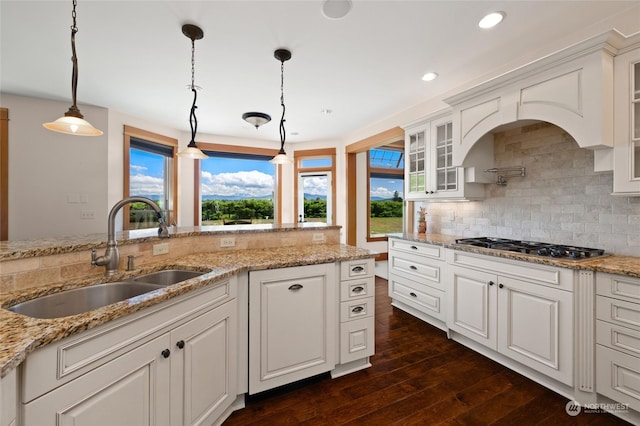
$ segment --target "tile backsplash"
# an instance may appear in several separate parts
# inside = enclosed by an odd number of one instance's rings
[[[628,197],[612,196],[613,172],[597,173],[593,171],[593,152],[579,147],[573,138],[563,130],[549,123],[539,123],[496,133],[494,141],[495,167],[526,167],[526,177],[508,177],[506,186],[486,184],[484,201],[448,203],[424,203],[428,210],[428,232],[468,237],[475,236],[491,236],[602,248],[611,254],[640,256],[640,197]]]

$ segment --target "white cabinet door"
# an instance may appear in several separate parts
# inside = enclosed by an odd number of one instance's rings
[[[104,426],[114,426],[169,425],[169,417],[170,357],[165,358],[162,352],[169,348],[170,342],[169,335],[165,334],[86,374],[70,383],[63,385],[25,405],[23,409],[22,423],[26,425],[51,426],[81,425]]]
[[[640,195],[640,48],[618,56],[614,60],[615,85],[615,93],[614,118],[615,122],[614,167],[614,193],[622,195]]]
[[[405,148],[407,163],[405,166],[405,193],[407,199],[424,198],[425,196],[426,184],[425,173],[427,165],[426,158],[428,138],[429,137],[427,125],[422,125],[405,130]]]
[[[497,349],[496,323],[497,319],[497,312],[496,275],[470,269],[454,266],[450,266],[450,286],[447,290],[447,324],[450,329],[493,349]]]
[[[225,411],[236,398],[237,345],[236,302],[232,300],[190,321],[171,332],[171,372],[172,376],[171,397],[171,425],[211,425]]]
[[[335,264],[323,264],[250,272],[249,285],[250,312],[249,317],[249,393],[252,394],[331,370],[335,366],[337,317],[336,268]]]
[[[498,277],[498,351],[518,361],[568,385],[573,385],[572,333],[573,327],[573,298],[570,292],[560,290],[506,277]]]

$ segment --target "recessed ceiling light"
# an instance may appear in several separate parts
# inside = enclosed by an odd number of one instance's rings
[[[331,114],[333,111],[330,109],[325,109],[327,108],[321,110],[321,112],[322,114],[327,115]]]
[[[497,12],[493,12],[488,14],[482,18],[478,24],[479,28],[487,29],[492,28],[498,24],[503,20],[506,15],[503,11],[499,11]]]
[[[352,0],[325,0],[323,4],[322,10],[323,14],[326,18],[333,19],[340,19],[347,15],[350,11],[352,7]]]
[[[433,80],[437,78],[438,76],[438,74],[434,72],[428,72],[423,75],[422,80],[428,82]]]

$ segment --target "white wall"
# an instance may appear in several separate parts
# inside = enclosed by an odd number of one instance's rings
[[[82,235],[106,231],[108,174],[107,169],[107,109],[83,105],[78,105],[86,119],[106,134],[98,137],[78,137],[53,132],[43,128],[42,123],[53,121],[63,115],[69,108],[71,102],[60,102],[2,94],[0,103],[9,110],[9,239],[14,240],[36,239],[44,236],[51,237]],[[81,213],[94,213],[94,219],[81,219]]]

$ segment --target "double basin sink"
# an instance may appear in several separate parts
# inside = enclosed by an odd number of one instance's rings
[[[50,319],[74,315],[86,312],[163,288],[170,285],[202,275],[206,272],[176,269],[159,271],[136,277],[128,281],[122,281],[97,284],[46,295],[11,306],[6,309],[16,313],[35,318]]]

